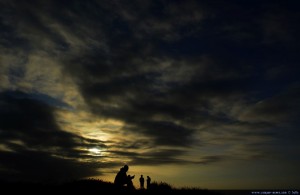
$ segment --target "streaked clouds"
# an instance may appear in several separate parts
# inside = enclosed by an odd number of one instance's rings
[[[300,13],[290,5],[277,1],[246,3],[218,1],[214,2],[184,1],[87,1],[0,1],[0,26],[0,108],[1,122],[0,168],[2,177],[34,178],[48,180],[98,176],[108,174],[110,179],[124,162],[136,166],[184,166],[189,165],[212,166],[244,161],[277,160],[285,166],[286,162],[282,158],[287,149],[285,143],[292,147],[299,148],[295,138],[299,138],[299,98],[300,91],[298,59],[299,39],[296,35],[300,28],[295,25]],[[287,160],[293,165],[299,163],[299,159],[291,157]],[[299,152],[294,150],[291,155],[298,156]]]

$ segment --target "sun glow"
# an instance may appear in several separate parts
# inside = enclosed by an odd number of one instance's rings
[[[59,121],[58,124],[62,130],[73,133],[82,135],[83,137],[88,138],[95,139],[103,141],[106,141],[114,139],[115,132],[119,132],[119,129],[123,127],[124,123],[122,121],[114,120],[104,120],[100,119],[94,115],[89,113],[85,111],[77,111],[59,110],[55,112],[56,115],[55,115],[58,121]]]
[[[92,148],[88,149],[89,152],[94,155],[100,155],[101,151],[100,149],[96,148]]]

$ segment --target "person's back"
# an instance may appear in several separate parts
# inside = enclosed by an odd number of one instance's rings
[[[115,177],[114,182],[114,184],[118,186],[122,186],[122,175],[124,171],[123,168],[120,168],[120,170]]]
[[[121,168],[119,172],[117,174],[115,178],[114,183],[116,186],[121,187],[125,185],[126,183],[127,185],[127,176],[126,172],[128,171],[128,167],[126,164],[125,166]]]

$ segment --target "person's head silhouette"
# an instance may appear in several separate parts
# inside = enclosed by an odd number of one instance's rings
[[[124,165],[123,169],[124,169],[125,172],[127,172],[129,168],[128,165]]]

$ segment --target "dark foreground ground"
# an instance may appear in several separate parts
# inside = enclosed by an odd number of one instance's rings
[[[204,195],[242,195],[246,194],[253,195],[271,195],[292,194],[299,195],[298,191],[276,190],[211,190],[195,188],[182,188],[178,189],[173,187],[166,183],[152,183],[151,188],[142,190],[140,189],[130,190],[125,187],[121,189],[117,189],[113,184],[109,182],[105,182],[100,180],[89,179],[87,180],[80,180],[62,183],[53,183],[49,184],[26,182],[12,182],[0,181],[1,194],[31,194],[29,195],[37,194],[41,195],[50,194],[54,195],[59,194],[78,194],[99,195],[106,194],[104,195],[123,194],[151,195],[166,194],[182,194],[187,195],[191,194]]]

